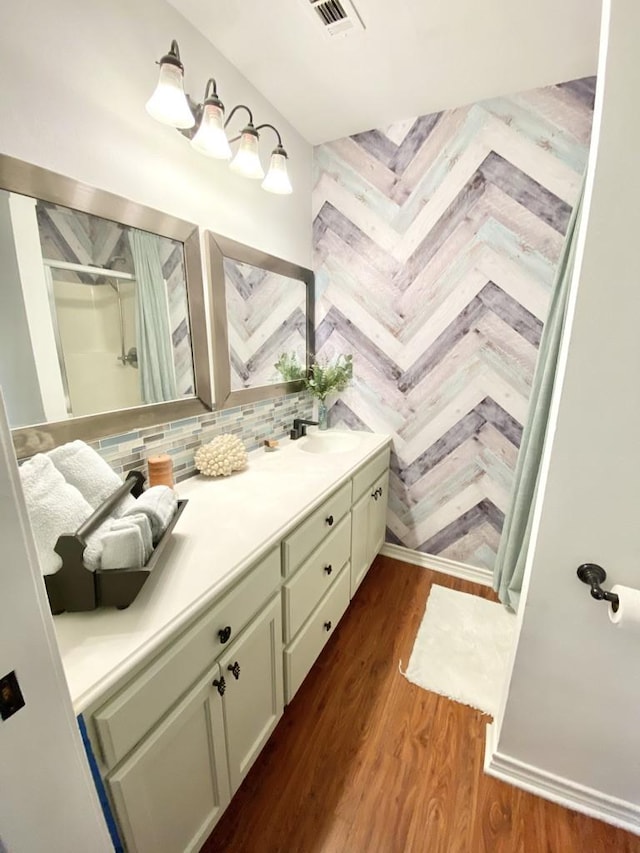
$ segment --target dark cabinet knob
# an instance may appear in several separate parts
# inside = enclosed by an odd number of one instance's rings
[[[333,569],[331,564],[329,564],[324,567],[324,571],[327,575],[331,575]]]
[[[231,636],[232,630],[230,626],[227,626],[222,629],[218,631],[219,640],[221,644],[226,644]]]
[[[331,527],[333,525],[334,521],[334,519],[333,515],[329,515],[326,519],[326,521],[327,525]]]
[[[328,621],[324,622],[324,628],[326,631],[330,631],[332,627],[332,623],[331,621]]]
[[[226,683],[224,677],[219,678],[221,679],[216,679],[212,682],[212,686],[216,688],[220,696],[224,695],[226,688]]]
[[[382,497],[383,493],[383,488],[381,487],[379,487],[377,491],[378,491],[380,497]]]
[[[231,672],[235,679],[238,680],[240,676],[240,666],[237,661],[227,666],[227,670]]]

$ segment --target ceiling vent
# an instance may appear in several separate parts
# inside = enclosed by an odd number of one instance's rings
[[[349,0],[309,0],[310,8],[317,22],[321,24],[323,32],[329,37],[342,36],[366,29],[355,8]]]

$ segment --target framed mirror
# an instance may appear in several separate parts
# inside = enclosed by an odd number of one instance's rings
[[[217,408],[226,408],[300,390],[304,386],[301,381],[284,382],[274,367],[281,353],[296,353],[300,364],[309,369],[315,350],[314,333],[314,276],[313,271],[210,232],[206,232],[206,257],[211,285],[214,369]]]
[[[187,417],[212,409],[212,385],[210,376],[199,233],[195,225],[8,156],[0,155],[0,282],[4,305],[0,317],[0,380],[19,459],[79,437],[88,440]]]

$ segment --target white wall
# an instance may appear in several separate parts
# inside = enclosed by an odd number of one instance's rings
[[[306,266],[311,265],[311,148],[242,76],[177,11],[162,0],[93,0],[84,4],[73,0],[24,0],[1,9],[0,26],[0,151],[143,203]],[[214,161],[195,152],[178,132],[155,122],[143,108],[157,81],[157,60],[168,51],[172,37],[178,40],[185,68],[186,90],[201,102],[208,77],[216,76],[219,94],[229,109],[240,101],[252,107],[256,123],[271,122],[279,128],[288,153],[294,195],[281,197],[263,191],[259,184],[233,174],[224,162]],[[275,137],[266,129],[260,145],[264,163],[275,144]]]
[[[640,638],[611,625],[606,605],[590,598],[588,588],[577,580],[576,567],[586,561],[599,563],[608,571],[607,588],[616,583],[640,587],[640,448],[638,426],[640,419],[640,273],[638,259],[638,200],[640,196],[640,171],[638,165],[640,66],[636,40],[640,27],[640,4],[635,0],[605,2],[605,15],[611,7],[608,53],[601,56],[595,124],[596,148],[581,235],[585,242],[580,249],[561,360],[561,388],[555,402],[536,511],[519,637],[508,694],[496,735],[497,761],[525,779],[548,773],[548,792],[567,790],[576,805],[640,830]],[[606,24],[602,36],[607,47]]]

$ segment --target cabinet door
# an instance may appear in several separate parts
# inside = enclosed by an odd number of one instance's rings
[[[230,799],[224,737],[224,727],[220,697],[211,682],[220,676],[217,665],[205,680],[187,695],[184,699],[118,769],[107,778],[125,840],[128,853],[185,853],[198,850],[214,826]]]
[[[354,595],[369,566],[369,522],[371,495],[369,489],[352,507],[351,573],[350,598]]]
[[[370,558],[369,565],[371,564],[380,550],[385,540],[387,507],[388,497],[388,487],[389,473],[387,470],[374,484],[371,490],[373,503],[370,506]]]
[[[226,684],[223,702],[231,791],[235,792],[275,727],[283,711],[282,640],[282,611],[279,594],[255,619],[218,661]]]
[[[351,573],[351,596],[352,598],[383,544],[385,536],[388,481],[388,471],[386,471],[365,493],[352,508],[352,550]]]

